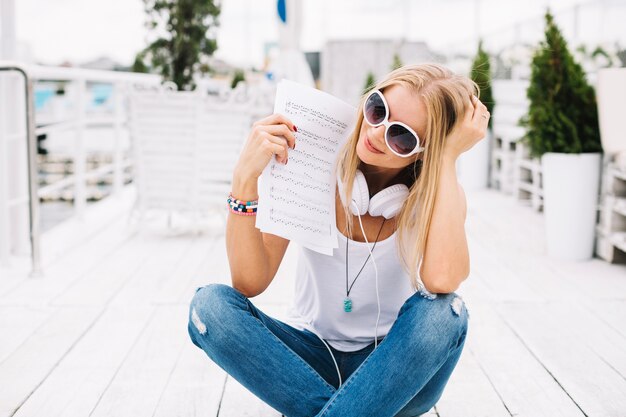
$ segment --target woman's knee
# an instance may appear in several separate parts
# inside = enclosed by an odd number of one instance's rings
[[[245,297],[235,289],[225,284],[210,284],[205,286],[197,288],[195,293],[191,301],[189,311],[189,329],[194,329],[201,335],[205,335],[209,330],[217,325],[227,322],[231,311],[241,307],[242,303],[245,303]]]
[[[406,301],[399,314],[409,315],[411,330],[418,336],[424,336],[424,333],[440,336],[450,335],[455,343],[455,348],[464,339],[468,326],[468,313],[463,298],[455,293],[441,293],[434,295],[417,292]]]

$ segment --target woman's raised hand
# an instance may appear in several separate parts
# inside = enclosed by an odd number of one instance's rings
[[[240,155],[235,169],[235,173],[246,178],[258,178],[275,153],[278,162],[286,164],[288,157],[288,147],[293,149],[295,146],[295,137],[294,132],[297,132],[297,128],[291,121],[281,114],[274,114],[254,123],[249,135]]]
[[[444,152],[456,159],[462,153],[472,148],[477,143],[485,137],[488,125],[490,114],[486,107],[476,96],[472,95],[467,101],[467,110],[462,120],[455,128],[446,139]]]

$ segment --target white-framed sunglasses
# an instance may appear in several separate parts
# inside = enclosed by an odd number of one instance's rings
[[[419,137],[413,129],[404,123],[395,121],[389,123],[389,107],[381,91],[375,89],[369,93],[364,102],[363,109],[364,120],[373,127],[385,125],[385,132],[384,136],[387,147],[396,155],[402,157],[408,157],[424,150],[425,148],[421,147]]]

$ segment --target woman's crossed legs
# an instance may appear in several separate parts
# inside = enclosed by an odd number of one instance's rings
[[[417,416],[426,412],[437,402],[460,356],[466,338],[468,314],[463,301],[455,293],[439,294],[433,299],[417,292],[405,302],[389,332],[375,350],[373,344],[355,353],[332,350],[342,373],[343,385],[337,389],[338,379],[334,364],[325,345],[311,332],[298,330],[261,312],[244,296],[232,287],[221,284],[211,284],[197,289],[190,306],[188,332],[193,342],[224,370],[262,400],[288,417],[310,416]]]

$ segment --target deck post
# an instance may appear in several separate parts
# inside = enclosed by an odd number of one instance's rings
[[[0,97],[0,265],[8,265],[10,253],[9,230],[10,225],[9,218],[8,174],[8,132],[6,127],[5,106],[5,98],[3,93]],[[0,92],[6,92],[6,84],[4,76],[0,76]]]
[[[114,119],[114,149],[113,162],[114,166],[113,175],[113,187],[112,194],[119,195],[124,184],[123,175],[123,164],[122,141],[121,139],[124,120],[123,121],[124,90],[123,92],[124,85],[121,83],[115,83],[113,91]]]
[[[86,157],[84,140],[85,126],[86,96],[86,79],[80,78],[75,82],[77,83],[76,94],[77,94],[76,119],[77,124],[76,131],[74,157],[74,206],[75,214],[79,219],[83,219],[86,206]]]

